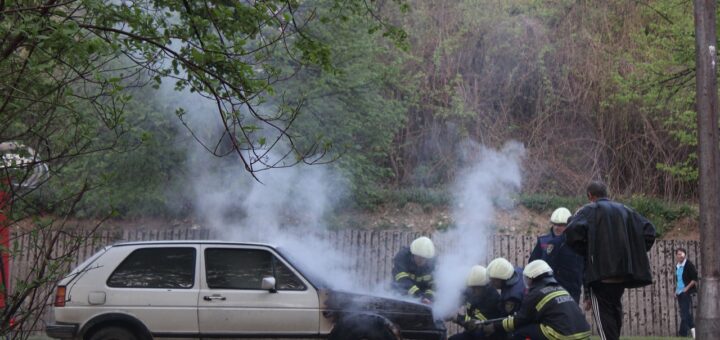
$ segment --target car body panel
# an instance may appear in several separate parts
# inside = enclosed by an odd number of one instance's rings
[[[198,300],[198,314],[201,333],[206,335],[219,334],[230,334],[235,335],[264,333],[270,335],[295,334],[317,335],[320,317],[317,291],[298,273],[294,273],[305,283],[306,289],[299,291],[289,291],[279,290],[275,292],[264,290],[236,289],[213,289],[208,287],[205,261],[200,261],[202,274],[200,298]],[[203,245],[203,256],[206,249],[249,249],[268,252],[283,262],[281,257],[270,248],[266,247],[244,246]]]
[[[274,247],[263,244],[210,241],[157,241],[118,244],[104,248],[69,274],[60,284],[67,286],[67,299],[65,307],[54,307],[56,323],[48,326],[48,334],[60,338],[79,337],[96,323],[117,317],[136,321],[148,335],[177,338],[328,338],[336,328],[361,315],[378,318],[399,337],[440,340],[445,338],[445,328],[433,320],[430,308],[424,305],[395,299],[374,297],[329,289],[305,276]],[[194,278],[192,286],[180,288],[112,287],[108,285],[108,278],[129,255],[140,248],[195,248]],[[272,274],[276,273],[276,266],[285,266],[285,272],[279,278],[291,276],[297,279],[295,286],[282,286],[277,290],[212,288],[208,283],[205,253],[209,249],[233,249],[265,251],[271,254],[274,260]],[[215,277],[224,271],[213,269]],[[228,264],[236,261],[226,259]]]
[[[64,308],[55,308],[56,320],[73,320],[82,325],[92,318],[102,314],[115,313],[126,314],[143,321],[147,328],[160,332],[199,333],[196,305],[199,294],[199,265],[196,263],[194,287],[187,289],[145,288],[125,288],[109,287],[106,282],[108,278],[120,263],[131,253],[139,248],[168,247],[168,245],[146,245],[142,246],[114,247],[107,250],[84,269],[81,275],[68,286],[68,300]],[[105,303],[100,305],[90,303],[90,299],[99,293],[105,293]],[[199,253],[199,246],[188,244],[180,246],[192,248]]]

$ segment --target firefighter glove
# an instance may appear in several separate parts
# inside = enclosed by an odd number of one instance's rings
[[[492,323],[487,323],[489,324],[485,324],[482,326],[483,332],[486,335],[484,336],[488,336],[494,333],[495,331],[495,325]]]
[[[478,326],[478,324],[476,321],[476,320],[471,319],[467,321],[466,321],[463,326],[467,331],[471,331],[475,330]]]

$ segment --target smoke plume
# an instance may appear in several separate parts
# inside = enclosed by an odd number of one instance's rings
[[[521,144],[515,141],[506,143],[501,150],[494,150],[472,143],[466,145],[462,155],[471,159],[470,165],[458,175],[453,187],[453,207],[452,212],[456,227],[444,233],[437,233],[433,236],[441,249],[435,274],[436,290],[436,302],[433,309],[436,317],[444,317],[453,313],[461,303],[461,296],[469,270],[473,265],[480,264],[487,256],[490,237],[494,234],[493,225],[496,206],[507,208],[512,205],[511,195],[519,191],[521,186],[521,161],[525,151]]]
[[[188,175],[193,181],[188,187],[195,200],[196,213],[207,227],[219,231],[225,240],[270,243],[284,249],[312,276],[326,279],[328,284],[335,288],[356,291],[368,291],[358,286],[353,273],[354,259],[336,249],[332,243],[321,236],[327,228],[325,217],[346,194],[347,182],[329,166],[297,166],[257,172],[258,181],[249,176],[236,156],[218,158],[184,135],[182,143],[187,144],[189,150]],[[452,211],[456,227],[444,233],[436,233],[433,237],[440,251],[436,274],[437,293],[434,311],[438,318],[450,314],[458,307],[469,269],[486,258],[489,237],[493,234],[494,211],[497,206],[512,206],[510,196],[521,188],[521,160],[524,154],[524,147],[518,142],[509,142],[500,150],[490,149],[469,141],[461,150],[461,156],[468,165],[465,170],[460,172],[452,188],[454,197]],[[209,145],[216,142],[224,130],[215,117],[216,107],[193,93],[171,94],[171,87],[160,91],[171,97],[167,102],[172,107],[182,106],[187,113],[184,117],[185,122],[192,128],[196,138]],[[392,295],[384,289],[388,285],[377,285],[371,293],[385,296]],[[269,158],[275,157],[276,153],[270,151]]]
[[[358,291],[358,280],[353,279],[354,259],[334,248],[334,244],[325,238],[328,227],[325,222],[327,215],[346,194],[347,183],[332,166],[309,166],[301,164],[291,167],[283,167],[256,172],[257,180],[248,174],[238,156],[232,152],[217,112],[217,107],[209,100],[189,91],[175,92],[172,83],[168,82],[161,87],[158,98],[167,106],[167,111],[173,111],[180,106],[184,110],[182,132],[175,142],[187,147],[186,173],[189,180],[184,196],[193,198],[194,215],[199,219],[201,225],[215,231],[219,238],[230,241],[267,243],[279,247],[283,253],[291,255],[293,262],[300,265],[305,273],[313,277],[323,279],[332,287]],[[265,162],[272,163],[284,154],[283,145],[278,144],[271,150],[259,150],[258,155],[267,151]],[[209,146],[219,146],[220,152],[229,151],[225,157],[216,157],[202,145]],[[258,134],[258,138],[264,137],[272,141],[275,136]]]

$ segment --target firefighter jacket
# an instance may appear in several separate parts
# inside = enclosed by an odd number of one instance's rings
[[[500,292],[501,298],[499,307],[503,314],[503,316],[511,315],[519,310],[519,309],[524,297],[526,288],[522,278],[522,268],[517,267],[512,277],[504,282]]]
[[[403,247],[396,255],[393,261],[393,265],[392,274],[394,279],[392,287],[401,294],[422,298],[427,298],[432,300],[434,296],[434,284],[433,280],[434,262],[432,259],[428,259],[428,264],[422,267],[417,266],[413,260],[413,256],[408,247]]]
[[[465,305],[466,313],[461,321],[466,322],[472,320],[476,320],[483,321],[502,317],[504,315],[499,308],[500,300],[500,296],[495,288],[489,285],[481,287],[482,291],[480,294],[474,294],[470,288],[465,291]]]
[[[556,340],[571,340],[589,339],[591,334],[590,327],[578,305],[565,289],[557,283],[553,277],[545,277],[535,281],[527,293],[517,314],[494,322],[496,328],[502,327],[506,333],[511,333],[520,328],[528,325],[539,324],[540,330],[547,339]]]
[[[531,254],[527,263],[540,259],[548,263],[553,270],[553,275],[560,285],[568,291],[574,299],[579,302],[583,277],[584,258],[571,249],[566,243],[566,238],[565,234],[555,235],[551,227],[549,233],[538,237],[536,245]]]
[[[609,280],[620,280],[626,288],[633,288],[645,286],[652,283],[652,276],[647,252],[653,246],[656,235],[655,226],[644,217],[626,205],[602,198],[581,208],[569,221],[565,232],[567,245],[585,258],[584,283],[588,285],[596,281]]]

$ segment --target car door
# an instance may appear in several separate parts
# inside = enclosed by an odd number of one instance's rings
[[[201,277],[201,289],[198,301],[198,314],[200,331],[203,337],[216,337],[220,336],[237,337],[253,335],[300,336],[317,336],[319,329],[319,302],[316,290],[290,266],[270,248],[258,246],[235,246],[207,244],[202,246]],[[272,291],[261,288],[263,277],[274,277],[276,281],[276,290]]]
[[[121,313],[131,315],[144,323],[148,330],[154,334],[163,334],[167,336],[194,337],[198,335],[197,302],[199,294],[197,255],[199,246],[183,244],[134,247],[116,247],[119,252],[127,254],[102,285],[104,289],[88,289],[87,300],[96,312]],[[97,265],[104,265],[101,260]]]

